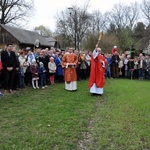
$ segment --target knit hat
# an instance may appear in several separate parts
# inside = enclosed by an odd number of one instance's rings
[[[39,62],[40,68],[44,67],[43,66],[43,62]]]
[[[50,57],[50,60],[54,60],[54,57]]]

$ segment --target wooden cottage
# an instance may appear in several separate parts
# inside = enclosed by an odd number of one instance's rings
[[[55,45],[53,46],[55,49],[60,48],[60,45],[58,41],[51,37],[45,37],[47,41],[48,40],[50,44],[51,45]]]
[[[16,45],[17,49],[29,47],[33,48],[32,49],[37,47],[46,48],[56,47],[56,45],[58,45],[56,40],[51,41],[47,40],[47,39],[36,32],[26,30],[13,27],[8,26],[6,25],[0,24],[0,49],[4,47],[7,43],[11,43],[15,45]]]

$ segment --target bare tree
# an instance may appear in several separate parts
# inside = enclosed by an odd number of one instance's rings
[[[86,32],[90,25],[90,19],[91,15],[87,13],[87,6],[83,8],[80,8],[76,6],[73,6],[68,9],[65,9],[67,10],[61,12],[57,17],[57,30],[58,34],[61,33],[63,33],[65,39],[68,38],[70,39],[67,41],[71,43],[67,46],[71,45],[70,44],[76,48],[79,49],[81,45],[81,42]]]
[[[71,7],[71,8],[61,12],[57,17],[57,35],[59,35],[59,39],[63,39],[62,40],[64,44],[65,42],[64,47],[73,45],[74,47],[79,49],[80,48],[92,49],[97,41],[99,32],[104,31],[105,35],[104,37],[108,36],[112,37],[109,39],[113,39],[115,36],[117,40],[111,40],[116,43],[110,44],[109,48],[106,43],[104,49],[108,49],[113,45],[115,44],[119,46],[122,51],[129,45],[134,44],[135,42],[134,33],[133,35],[134,28],[139,20],[141,16],[139,16],[139,6],[136,2],[129,5],[121,3],[115,4],[112,9],[104,14],[97,10],[89,14],[87,10],[88,6],[87,4],[85,8],[83,8],[75,6]]]
[[[138,4],[136,3],[132,3],[129,6],[125,4],[119,3],[120,4],[115,4],[113,8],[110,12],[107,12],[107,20],[109,21],[109,25],[107,31],[108,34],[116,35],[118,39],[118,44],[119,44],[121,49],[123,50],[129,45],[132,43],[134,43],[134,40],[132,40],[133,31],[132,30],[134,27],[138,19],[138,13],[139,15],[138,8]]]
[[[120,4],[115,4],[113,8],[109,13],[108,11],[108,18],[110,22],[111,23],[115,25],[116,29],[118,29],[118,33],[122,28],[126,27],[127,22],[126,19],[124,11],[125,13],[125,6],[127,5],[123,4],[119,3]]]
[[[105,13],[105,19],[106,17],[109,23],[109,26],[107,24],[107,27],[111,27],[110,26],[110,24],[114,25],[116,30],[118,31],[118,32],[127,27],[131,28],[132,30],[134,26],[139,18],[138,3],[136,2],[134,3],[129,4],[131,5],[127,5],[123,3],[119,3],[114,5],[111,11]]]
[[[90,21],[91,21],[91,29],[94,35],[95,33],[99,34],[100,31],[104,31],[105,29],[105,24],[107,20],[106,20],[104,15],[98,10],[97,10],[92,13],[92,17]]]
[[[141,4],[141,10],[143,14],[143,15],[147,21],[149,26],[150,24],[150,1],[147,0],[143,0]]]
[[[127,25],[130,29],[134,29],[133,28],[139,17],[139,13],[138,4],[136,1],[135,3],[131,3],[131,5],[129,6],[125,6],[124,11],[125,9],[125,19],[127,23]]]
[[[25,22],[25,20],[27,21],[29,16],[33,13],[32,12],[34,5],[33,0],[28,1],[26,0],[0,0],[0,23],[5,24],[15,24],[17,25],[21,23],[19,22]]]
[[[73,40],[73,36],[72,36],[73,34],[71,29],[71,32],[69,27],[68,29],[69,24],[68,26],[69,19],[67,18],[69,18],[68,14],[69,14],[67,10],[65,11],[61,11],[57,16],[57,21],[56,26],[57,28],[55,32],[55,36],[59,37],[60,41],[60,45],[64,48],[65,48],[72,45],[73,41],[71,40]]]

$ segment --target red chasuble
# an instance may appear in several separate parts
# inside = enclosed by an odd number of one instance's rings
[[[105,67],[102,66],[102,64],[101,60],[103,61],[106,66],[106,61],[104,57],[102,57],[104,56],[99,54],[94,60],[93,55],[91,58],[91,68],[89,82],[88,87],[91,88],[94,83],[95,83],[98,88],[103,88],[106,80],[105,77]]]

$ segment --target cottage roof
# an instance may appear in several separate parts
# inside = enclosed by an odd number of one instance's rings
[[[51,46],[52,44],[54,46],[57,41],[53,38],[51,37],[47,37],[46,40],[48,40]]]
[[[1,24],[1,26],[15,38],[21,43],[24,44],[32,44],[34,45],[36,40],[38,39],[40,43],[40,45],[45,46],[55,46],[51,44],[54,44],[52,43],[51,43],[44,37],[40,35],[36,32],[22,29],[17,28],[8,26],[6,25]]]

